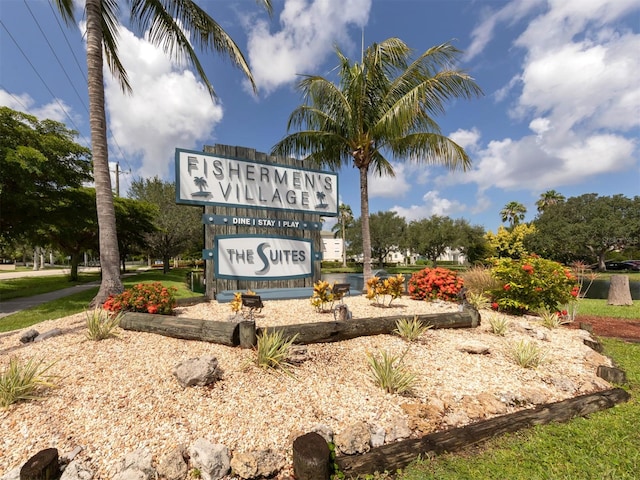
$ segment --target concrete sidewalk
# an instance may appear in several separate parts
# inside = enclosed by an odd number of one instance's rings
[[[38,295],[13,299],[5,301],[0,301],[0,318],[16,313],[22,310],[26,309],[51,301],[93,288],[100,286],[100,281],[96,281],[82,284]]]

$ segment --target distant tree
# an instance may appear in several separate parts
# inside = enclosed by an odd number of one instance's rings
[[[597,262],[600,270],[605,270],[605,259],[607,253],[635,247],[640,243],[640,197],[636,196],[631,199],[622,195],[604,196],[592,193],[569,198],[564,202],[547,207],[534,222],[537,232],[530,242],[538,253],[546,257],[563,261],[574,259],[590,258]]]
[[[50,120],[39,121],[36,117],[12,110],[6,107],[0,107],[0,233],[1,241],[6,244],[16,241],[41,245],[38,233],[50,223],[49,209],[59,206],[67,190],[81,187],[83,183],[91,180],[90,150],[74,142],[77,132],[68,129],[61,123]]]
[[[97,217],[95,205],[95,190],[91,188],[67,189],[63,196],[51,207],[47,216],[47,225],[40,229],[40,234],[46,243],[70,257],[70,280],[74,281],[78,279],[78,267],[84,251],[91,250],[97,250],[98,246]]]
[[[393,176],[394,172],[387,155],[392,155],[396,160],[441,165],[452,170],[469,167],[470,160],[464,149],[442,133],[433,117],[444,112],[446,103],[457,98],[470,98],[481,95],[481,90],[468,74],[453,67],[461,52],[448,43],[433,47],[415,57],[413,51],[398,38],[390,38],[379,43],[372,44],[362,54],[360,63],[349,60],[340,50],[336,49],[339,65],[336,72],[340,84],[319,76],[305,76],[298,85],[306,103],[294,109],[289,119],[287,130],[300,129],[286,137],[273,147],[272,154],[306,156],[306,161],[336,169],[350,163],[359,170],[360,184],[360,217],[364,282],[371,278],[371,258],[374,254],[369,212],[368,175],[372,171],[379,175]]]
[[[454,220],[447,216],[434,215],[427,219],[423,219],[410,222],[407,229],[407,235],[410,249],[414,252],[430,260],[434,268],[437,267],[437,259],[449,249],[456,249],[459,245],[461,241],[461,230],[456,227]]]
[[[502,222],[509,222],[509,227],[512,228],[520,223],[520,221],[524,220],[527,211],[526,207],[522,204],[515,201],[511,201],[505,205],[505,206],[500,212]]]
[[[164,274],[169,272],[171,258],[179,255],[189,249],[193,241],[201,241],[203,236],[202,209],[197,207],[176,204],[176,197],[175,184],[155,177],[151,179],[137,179],[133,181],[129,191],[129,197],[138,200],[154,205],[157,209],[154,221],[156,231],[147,234],[145,239],[151,253],[162,259]]]
[[[122,273],[126,273],[126,258],[130,255],[136,253],[144,253],[148,252],[147,236],[155,232],[156,228],[154,222],[158,215],[158,209],[155,205],[145,202],[127,198],[119,197],[114,197],[114,205],[116,216],[116,224],[118,236],[120,258]]]
[[[406,222],[404,218],[398,216],[396,212],[388,211],[375,213],[370,216],[370,229],[372,258],[377,259],[378,267],[383,268],[385,259],[390,253],[399,251],[406,246]],[[361,220],[359,217],[354,224],[354,228],[347,231],[347,238],[353,247],[352,253],[359,254],[363,253],[359,249],[362,245],[361,239],[362,231],[360,227]]]
[[[471,225],[466,219],[456,219],[455,224],[459,232],[460,237],[458,247],[460,251],[465,257],[467,262],[471,264],[485,260],[490,254],[490,248],[486,239],[486,232],[483,226],[479,225]]]
[[[542,193],[538,201],[536,202],[537,210],[541,213],[548,207],[565,201],[565,196],[554,190],[549,190]]]
[[[353,213],[351,207],[343,203],[339,205],[338,221],[332,228],[335,237],[340,236],[342,240],[342,255],[343,267],[347,267],[346,230],[353,226]]]
[[[534,225],[522,224],[514,225],[510,230],[500,225],[496,234],[490,231],[486,233],[485,237],[489,247],[491,255],[498,258],[509,258],[518,259],[528,254],[527,239],[536,232],[536,228]]]

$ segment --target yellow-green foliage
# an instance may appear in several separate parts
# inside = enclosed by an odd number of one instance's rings
[[[45,365],[43,360],[36,360],[32,358],[25,363],[21,363],[17,358],[13,357],[9,359],[9,364],[0,374],[0,408],[6,409],[12,404],[22,400],[30,400],[39,399],[38,392],[44,389],[56,387],[51,381],[52,377],[45,374],[54,364]]]
[[[290,365],[287,360],[289,355],[289,351],[291,346],[295,340],[297,334],[292,338],[286,339],[281,331],[277,331],[270,332],[265,329],[263,333],[257,337],[256,356],[255,363],[260,367],[265,368],[286,370]]]
[[[370,373],[375,384],[383,389],[388,393],[398,393],[400,394],[410,392],[417,379],[416,375],[406,368],[403,362],[404,357],[408,350],[400,357],[382,351],[380,360],[372,354],[367,355],[370,369]]]
[[[393,332],[408,341],[413,341],[417,339],[429,329],[434,326],[431,324],[426,324],[419,320],[418,316],[414,316],[413,319],[405,318],[399,319],[396,323],[396,328]]]
[[[507,229],[502,226],[498,228],[497,235],[490,231],[486,233],[485,237],[495,257],[502,258],[507,257],[516,259],[529,254],[524,245],[524,239],[536,231],[535,226],[526,224],[518,224],[511,229]]]
[[[340,299],[343,295],[335,295],[333,292],[333,285],[331,285],[326,281],[320,280],[314,284],[313,290],[313,294],[310,300],[311,304],[316,310],[318,312],[323,313],[330,312],[335,301]]]
[[[123,315],[123,312],[114,313],[100,308],[96,308],[91,312],[85,311],[87,331],[85,334],[89,340],[98,341],[117,336],[115,330],[119,325]]]
[[[546,352],[533,341],[525,340],[521,340],[511,347],[510,354],[513,360],[520,366],[524,368],[536,368],[543,362],[546,356]]]
[[[387,306],[391,305],[392,301],[397,298],[401,297],[404,292],[404,284],[405,278],[402,274],[382,280],[376,276],[367,281],[367,290],[366,299],[373,300],[376,304],[384,306],[386,302],[386,298],[389,297],[389,300]]]
[[[234,299],[230,302],[230,306],[233,313],[238,313],[242,312],[242,295],[244,295],[240,292],[236,292],[235,294],[234,292]],[[255,295],[255,292],[254,292],[249,289],[245,292],[245,294],[250,295]]]
[[[490,331],[494,334],[500,336],[505,336],[506,333],[510,325],[510,322],[507,317],[500,315],[491,315],[489,318]]]

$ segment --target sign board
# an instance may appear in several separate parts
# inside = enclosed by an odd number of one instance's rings
[[[322,226],[322,222],[311,222],[299,220],[290,220],[233,216],[223,215],[203,214],[203,224],[235,226],[242,226],[268,228],[285,228],[307,230],[321,230]]]
[[[257,162],[188,150],[176,149],[175,157],[176,177],[176,203],[184,204],[266,209],[318,214],[324,216],[338,216],[338,181],[337,174],[330,172],[298,168],[270,163]]]
[[[207,259],[214,258],[215,278],[245,280],[276,280],[302,278],[313,276],[313,261],[321,258],[321,254],[316,254],[313,250],[311,240],[289,237],[258,235],[239,236],[235,235],[217,235],[214,242],[214,250],[203,250],[203,258]]]

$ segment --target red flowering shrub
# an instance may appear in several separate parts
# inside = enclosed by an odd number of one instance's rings
[[[437,268],[426,268],[413,274],[410,279],[408,285],[409,294],[412,299],[421,300],[434,300],[438,299],[448,301],[457,301],[459,293],[463,286],[463,279],[454,272],[445,268],[439,267]]]
[[[140,283],[118,295],[110,295],[104,303],[102,307],[106,310],[116,312],[126,311],[147,313],[154,314],[172,314],[176,301],[174,296],[176,289],[175,287],[164,287],[161,282],[155,282],[151,283]]]

